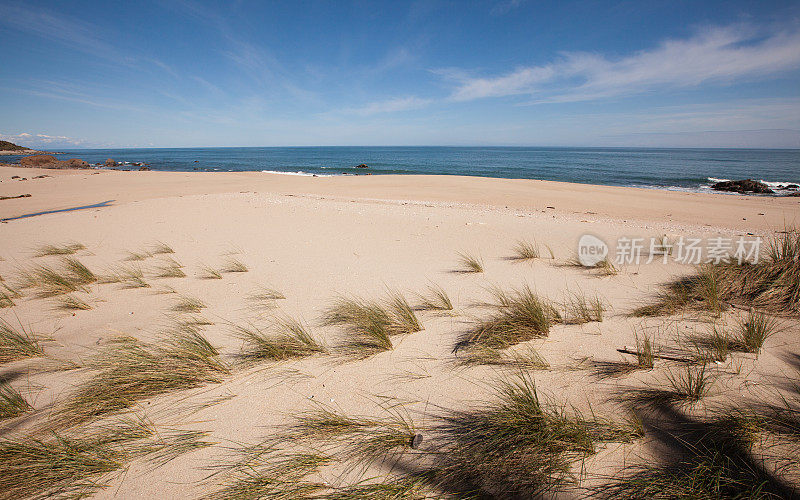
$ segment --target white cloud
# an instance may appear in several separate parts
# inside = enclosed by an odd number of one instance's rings
[[[73,138],[65,136],[55,136],[35,133],[22,132],[14,135],[0,133],[0,140],[4,140],[12,142],[16,144],[34,149],[40,149],[57,147],[58,148],[79,148],[96,146],[83,139]]]
[[[782,32],[758,40],[751,28],[739,27],[709,28],[688,39],[678,40],[667,40],[654,49],[640,51],[626,57],[612,60],[600,54],[588,53],[564,53],[560,59],[544,65],[519,68],[504,75],[481,78],[456,77],[459,84],[449,98],[456,101],[466,101],[482,98],[521,95],[533,96],[536,102],[559,102],[578,101],[641,93],[650,90],[694,87],[708,83],[725,84],[768,76],[800,68],[800,31]]]

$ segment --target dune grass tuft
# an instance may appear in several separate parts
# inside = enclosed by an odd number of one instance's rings
[[[529,287],[524,287],[507,293],[499,289],[492,290],[496,301],[491,306],[494,310],[494,314],[487,318],[480,321],[467,335],[461,344],[478,344],[482,346],[497,349],[508,347],[517,343],[548,335],[551,324],[562,321],[561,315],[552,304],[534,294]]]
[[[524,498],[537,498],[573,481],[572,472],[574,464],[596,453],[598,443],[615,442],[629,442],[643,435],[641,426],[631,422],[619,423],[594,416],[586,418],[576,410],[540,397],[535,385],[530,378],[522,376],[501,383],[496,400],[473,409],[449,412],[443,416],[438,430],[441,438],[431,469],[434,482],[442,484],[451,491],[467,491],[479,497]]]
[[[3,288],[0,288],[0,308],[4,308],[13,307],[15,304],[13,299],[16,298],[14,292],[10,290],[3,286]]]
[[[8,384],[0,381],[0,420],[16,417],[31,410],[31,406],[20,393]]]
[[[687,365],[681,369],[671,371],[667,374],[667,378],[672,389],[671,394],[674,399],[692,402],[698,401],[708,394],[713,383],[714,378],[712,374],[707,371],[706,363],[698,366],[692,365]]]
[[[246,343],[239,355],[244,359],[252,361],[263,360],[279,361],[288,359],[304,357],[327,352],[327,349],[314,338],[300,321],[290,318],[280,318],[275,320],[269,331],[264,331],[252,325],[247,327],[235,326],[235,333]]]
[[[483,262],[481,258],[477,257],[467,254],[459,252],[459,261],[460,267],[458,271],[464,273],[483,273],[484,271]]]
[[[259,287],[257,290],[248,295],[248,299],[255,302],[268,302],[277,300],[281,300],[286,298],[282,293],[274,289],[267,287]]]
[[[202,264],[200,266],[200,272],[199,277],[202,279],[222,279],[222,275],[220,271],[208,265]]]
[[[0,318],[0,363],[3,363],[24,358],[39,357],[45,355],[39,343],[40,339],[36,336],[29,332],[20,324],[20,328],[16,328],[6,321]]]
[[[174,250],[168,245],[160,241],[155,242],[149,251],[152,255],[174,254]]]
[[[57,308],[63,310],[69,311],[78,310],[89,310],[93,307],[80,298],[70,294],[66,294],[57,298]]]
[[[140,267],[135,265],[129,266],[121,266],[117,272],[114,279],[126,288],[150,288],[150,284],[145,279],[144,273]]]
[[[464,366],[485,365],[495,366],[518,369],[535,370],[545,370],[551,368],[547,362],[535,349],[531,348],[524,350],[509,351],[476,345],[458,352],[457,363]]]
[[[179,299],[177,303],[171,309],[176,312],[194,313],[198,313],[207,306],[199,299],[192,297],[184,295],[179,295]]]
[[[44,298],[77,291],[87,291],[86,286],[98,280],[97,276],[83,264],[73,257],[64,257],[61,261],[61,270],[43,265],[35,266],[30,270],[21,270],[20,285],[25,288],[37,288],[37,296]]]
[[[71,426],[94,419],[112,412],[130,407],[140,400],[173,390],[190,388],[205,383],[221,381],[221,377],[228,373],[228,369],[218,359],[218,352],[205,338],[194,330],[189,329],[184,332],[170,334],[155,342],[143,342],[133,338],[124,338],[100,352],[86,364],[96,374],[79,385],[72,396],[58,405],[53,420],[54,425]]]
[[[418,433],[412,421],[399,408],[384,408],[388,416],[380,418],[349,416],[337,411],[322,407],[299,415],[296,423],[290,430],[290,438],[302,440],[324,440],[329,453],[343,460],[350,460],[360,464],[386,461],[395,459],[413,447]]]
[[[769,244],[766,257],[755,263],[724,262],[700,266],[695,274],[667,283],[651,304],[636,309],[633,314],[637,316],[654,316],[674,313],[684,309],[706,310],[717,315],[727,307],[727,303],[737,303],[779,314],[800,315],[800,232],[796,229],[788,229],[774,237]]]
[[[355,298],[339,297],[333,305],[326,310],[323,316],[323,324],[344,326],[349,336],[341,347],[343,353],[359,358],[368,357],[381,351],[394,349],[390,337],[394,335],[414,333],[422,329],[413,309],[402,295],[396,292],[390,292],[384,304]]]
[[[779,331],[779,326],[776,320],[763,313],[751,310],[748,314],[747,318],[739,321],[738,328],[738,335],[734,336],[732,343],[732,349],[758,354],[762,348],[767,339]]]
[[[35,254],[36,257],[64,255],[70,255],[86,248],[83,244],[73,242],[73,243],[58,245],[49,244],[38,247]]]
[[[182,278],[187,276],[182,269],[183,265],[169,257],[164,257],[155,265],[154,269],[153,276],[157,278]]]
[[[431,310],[448,311],[453,310],[453,305],[449,297],[444,289],[437,285],[429,285],[427,295],[418,294],[419,302],[418,308],[422,310]]]
[[[603,302],[597,295],[588,299],[584,293],[574,293],[569,296],[562,306],[564,310],[563,320],[565,324],[582,324],[590,322],[602,322],[605,309]]]
[[[230,256],[225,262],[221,268],[221,272],[226,273],[243,273],[249,271],[248,267],[240,261]]]
[[[520,240],[516,244],[513,250],[514,254],[511,260],[529,260],[538,259],[540,256],[540,250],[538,245],[535,241],[531,243],[526,241]]]

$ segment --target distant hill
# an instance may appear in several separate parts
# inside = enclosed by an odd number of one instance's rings
[[[10,142],[0,140],[0,151],[23,151],[30,150],[30,148],[20,146]]]

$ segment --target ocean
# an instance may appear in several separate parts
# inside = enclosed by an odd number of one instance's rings
[[[261,171],[294,175],[413,174],[460,175],[505,178],[538,179],[580,183],[695,191],[705,191],[717,180],[752,178],[766,182],[773,186],[792,183],[800,184],[800,150],[708,149],[592,148],[493,147],[250,147],[246,148],[203,148],[93,149],[65,150],[60,159],[76,157],[95,164],[110,158],[123,163],[123,168],[134,168],[131,163],[144,162],[154,170],[177,171]],[[17,157],[0,157],[0,161],[16,161]],[[358,164],[367,164],[369,169],[355,169]]]

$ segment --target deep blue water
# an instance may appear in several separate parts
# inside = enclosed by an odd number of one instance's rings
[[[800,183],[800,150],[704,149],[570,148],[510,147],[275,147],[268,148],[98,149],[67,150],[61,159],[76,157],[92,163],[104,162],[108,157],[120,162],[145,162],[154,170],[183,171],[268,171],[325,175],[339,175],[347,173],[398,174],[435,174],[537,179],[596,184],[696,190],[707,188],[710,178],[727,179],[753,178],[773,183]],[[370,166],[367,170],[352,168],[361,162]],[[18,157],[5,157],[14,162]],[[124,164],[122,168],[136,168]]]

